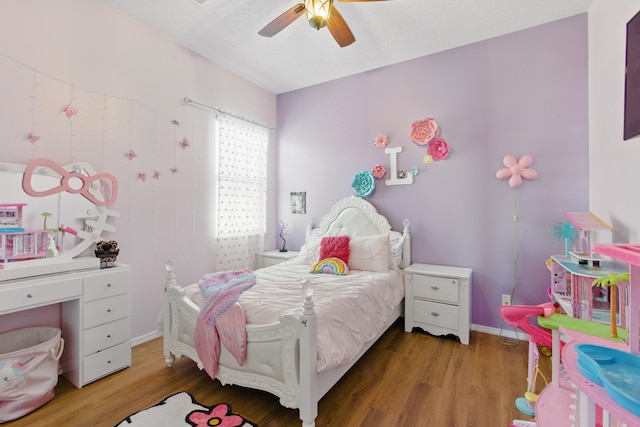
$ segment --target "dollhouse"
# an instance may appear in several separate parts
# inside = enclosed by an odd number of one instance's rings
[[[42,258],[46,256],[46,247],[48,240],[49,231],[44,229],[26,230],[22,227],[23,207],[27,205],[24,203],[17,203],[15,204],[0,204],[0,263],[31,259]]]
[[[628,311],[627,328],[622,339],[609,337],[600,327],[605,325],[583,320],[562,318],[556,322],[553,315],[547,319],[538,318],[541,325],[552,329],[554,350],[561,348],[561,341],[565,343],[561,351],[554,351],[552,366],[552,381],[541,393],[536,405],[536,426],[541,427],[578,426],[583,427],[606,426],[640,426],[640,411],[636,410],[640,404],[633,379],[640,375],[640,296],[639,288],[640,268],[640,245],[596,244],[593,248],[594,252],[611,258],[630,273],[626,292],[620,292],[620,312]],[[581,344],[593,345],[604,349],[611,349],[611,355],[615,351],[621,351],[634,361],[627,370],[628,381],[622,381],[618,387],[617,394],[599,384],[587,375],[580,360],[579,350]],[[606,360],[599,356],[600,362],[604,361],[610,365],[617,362],[613,357]],[[630,396],[632,402],[618,398],[621,393]],[[626,293],[628,298],[621,298]]]
[[[16,232],[25,231],[22,227],[22,208],[27,204],[21,203],[16,204],[0,204],[0,232]]]
[[[571,223],[575,226],[579,233],[579,245],[578,249],[569,252],[570,256],[578,263],[595,267],[599,266],[602,258],[592,250],[593,234],[595,231],[604,230],[614,231],[614,229],[597,216],[591,212],[565,212],[565,215]]]

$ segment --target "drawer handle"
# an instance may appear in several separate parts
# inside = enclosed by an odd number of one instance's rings
[[[111,309],[109,308],[105,311],[107,311],[107,313],[111,313]]]
[[[110,339],[111,338],[111,334],[108,334],[107,337],[107,339]]]
[[[111,283],[108,283],[107,286],[107,288],[110,288],[111,287]]]
[[[431,312],[431,315],[434,317],[438,317],[439,315],[439,313],[435,312]]]
[[[434,292],[435,291],[439,290],[439,287],[437,286],[431,286],[431,288]]]
[[[29,299],[33,298],[32,294],[28,294],[25,296]]]
[[[107,364],[111,364],[111,360],[109,360],[108,359]]]

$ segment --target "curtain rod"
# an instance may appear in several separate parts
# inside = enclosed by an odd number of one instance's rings
[[[274,131],[275,129],[261,123],[259,123],[241,116],[236,115],[204,104],[194,101],[188,97],[183,97],[182,101],[183,104],[203,109],[230,116],[253,124],[267,129],[270,131]]]

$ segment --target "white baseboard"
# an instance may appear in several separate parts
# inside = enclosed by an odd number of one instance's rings
[[[528,341],[529,335],[510,326],[502,329],[482,325],[472,324],[471,326],[471,330],[489,334],[514,339],[518,339],[522,341]],[[163,335],[161,331],[155,331],[133,339],[132,340],[132,346],[136,346],[160,337]]]
[[[482,325],[472,324],[471,329],[476,331],[493,335],[505,337],[519,340],[528,342],[529,336],[523,332],[517,329],[507,325],[502,328],[498,328],[490,327]]]
[[[149,333],[139,337],[132,339],[132,347],[139,345],[152,340],[160,337],[163,335],[162,332],[158,331],[154,331],[154,332]]]

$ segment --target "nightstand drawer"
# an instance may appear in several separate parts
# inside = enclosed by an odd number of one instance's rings
[[[128,294],[125,294],[90,302],[85,304],[84,309],[84,327],[87,329],[103,324],[117,320],[129,317],[130,309],[130,297]]]
[[[129,274],[129,270],[119,270],[118,267],[114,267],[112,272],[105,274],[85,277],[83,288],[85,302],[92,301],[116,295],[128,293],[130,285]]]
[[[413,281],[414,297],[424,298],[456,304],[458,303],[459,281],[457,278],[438,277],[414,274],[412,275]]]
[[[267,267],[279,264],[285,261],[286,261],[286,259],[280,258],[264,257],[263,260],[263,267]]]
[[[278,250],[273,250],[271,251],[267,251],[262,254],[262,266],[263,268],[279,264],[286,261],[296,257],[300,253],[297,251],[293,251],[281,252]]]
[[[414,321],[418,323],[422,323],[454,329],[458,329],[458,307],[444,304],[440,304],[427,301],[418,300],[414,300],[413,305],[414,311]]]
[[[119,345],[91,355],[84,358],[83,365],[84,368],[83,383],[87,383],[93,381],[119,370],[127,367],[131,365],[131,344],[129,340],[128,342]]]
[[[131,327],[129,318],[126,318],[109,323],[84,331],[84,355],[88,355],[114,346],[130,340],[131,338]]]

